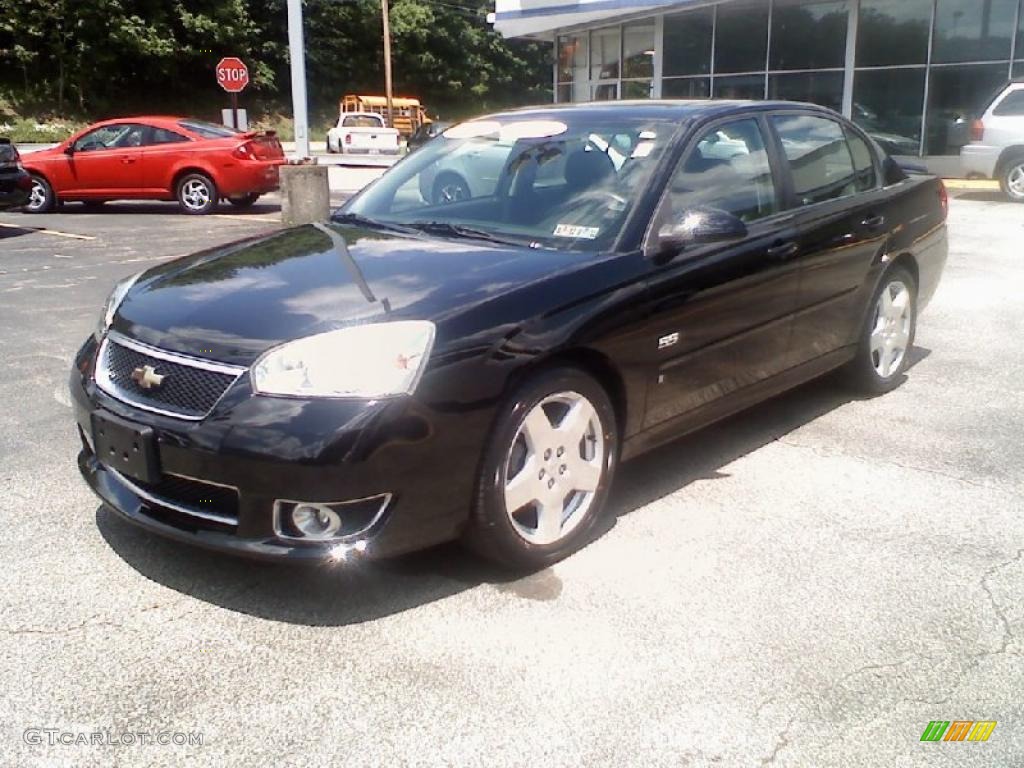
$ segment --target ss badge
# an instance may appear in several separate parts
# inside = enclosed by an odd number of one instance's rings
[[[661,350],[671,347],[678,343],[679,339],[679,333],[677,332],[659,338],[658,343],[658,349]]]

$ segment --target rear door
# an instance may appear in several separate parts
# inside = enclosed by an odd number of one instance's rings
[[[652,322],[650,353],[654,363],[644,427],[648,428],[681,417],[775,375],[786,369],[792,319],[800,273],[793,260],[796,232],[792,225],[792,214],[781,210],[782,188],[774,167],[779,161],[767,139],[767,123],[755,116],[723,121],[707,128],[687,151],[670,182],[656,222],[676,221],[697,208],[716,208],[734,214],[746,223],[749,236],[739,241],[690,246],[666,264],[654,267],[650,281],[649,306]]]
[[[791,195],[788,205],[794,212],[799,238],[800,285],[791,353],[794,365],[806,362],[854,343],[862,316],[864,288],[872,267],[896,222],[888,203],[889,195],[880,188],[874,153],[859,133],[835,119],[821,114],[789,112],[770,116],[790,178]]]
[[[126,197],[138,194],[142,183],[141,150],[146,126],[134,123],[118,123],[99,127],[78,138],[73,145],[75,151],[68,162],[69,184],[66,193],[97,197],[107,196]]]

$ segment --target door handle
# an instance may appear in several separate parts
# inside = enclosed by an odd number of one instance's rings
[[[886,222],[886,218],[880,214],[876,216],[870,217],[861,222],[862,226],[871,230],[877,230],[882,228]]]
[[[132,164],[136,162],[136,159],[132,157],[122,157],[122,163],[125,164]]]
[[[779,244],[768,248],[766,252],[768,257],[777,260],[784,260],[794,257],[799,251],[799,246],[797,242],[790,241],[785,243]]]

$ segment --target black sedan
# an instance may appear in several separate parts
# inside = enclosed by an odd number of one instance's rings
[[[945,189],[935,177],[906,174],[859,129],[831,111],[787,102],[627,102],[529,109],[488,116],[452,127],[353,198],[328,223],[295,228],[164,263],[118,285],[75,361],[70,384],[82,445],[79,469],[100,498],[128,520],[165,536],[224,551],[260,557],[320,561],[389,556],[456,538],[503,564],[533,568],[551,563],[582,545],[594,531],[619,462],[837,368],[870,394],[897,387],[909,365],[918,315],[935,292],[947,254]],[[471,194],[437,200],[421,191],[440,168],[458,167],[469,176]]]
[[[5,138],[0,138],[0,210],[22,206],[28,201],[32,186],[31,178],[21,165],[19,153],[11,141]]]

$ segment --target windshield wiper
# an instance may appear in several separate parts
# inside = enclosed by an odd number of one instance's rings
[[[482,240],[495,243],[520,246],[529,245],[529,241],[511,237],[503,237],[487,231],[442,221],[415,221],[407,224],[407,226],[425,233],[443,236]]]
[[[394,223],[377,220],[357,213],[345,212],[332,215],[331,220],[338,223],[350,224],[354,225],[400,232],[410,232],[409,227],[404,226]]]

